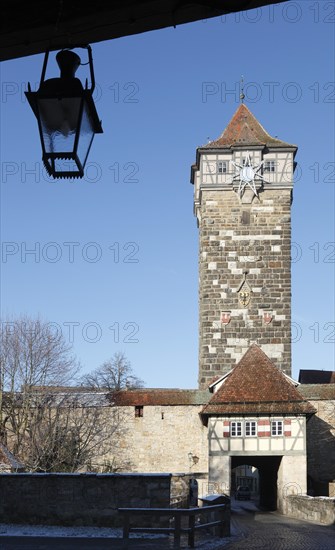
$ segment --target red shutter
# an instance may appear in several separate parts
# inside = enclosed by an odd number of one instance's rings
[[[291,437],[291,420],[289,419],[285,419],[284,422],[284,436],[289,437]]]
[[[258,434],[257,432],[258,437],[270,437],[270,421],[268,420],[259,420],[258,423]]]
[[[223,437],[230,437],[230,422],[228,421],[224,421],[223,424]]]

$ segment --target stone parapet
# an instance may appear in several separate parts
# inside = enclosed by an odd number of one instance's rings
[[[123,507],[170,507],[171,474],[56,474],[0,474],[0,521],[7,523],[15,523],[90,526],[120,526],[120,520],[117,509]]]
[[[314,497],[302,495],[291,495],[286,497],[286,515],[299,519],[321,523],[327,525],[333,525],[335,522],[335,498],[325,497]]]

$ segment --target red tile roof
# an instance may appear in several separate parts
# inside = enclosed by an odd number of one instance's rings
[[[197,390],[175,389],[152,389],[146,389],[124,390],[111,394],[110,397],[112,403],[118,406],[144,406],[167,405],[203,405],[208,403],[211,395],[208,390]]]
[[[299,387],[299,391],[306,399],[317,400],[326,400],[335,401],[335,388],[335,384],[331,383],[332,384],[301,384]],[[334,403],[334,415],[335,413],[335,402]]]
[[[235,367],[222,385],[213,396],[209,403],[203,408],[202,415],[223,414],[296,414],[312,414],[316,411],[305,399],[288,379],[257,345],[253,344]]]
[[[233,146],[245,146],[258,145],[270,147],[291,148],[297,149],[296,145],[289,144],[276,138],[270,136],[258,121],[245,104],[240,104],[228,125],[220,137],[204,146],[204,148],[229,148]]]
[[[213,385],[224,376],[220,375],[217,375],[215,376],[211,379],[210,380],[207,384],[207,386],[208,388]]]

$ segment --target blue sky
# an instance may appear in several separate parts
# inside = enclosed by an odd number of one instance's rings
[[[124,351],[136,372],[151,387],[196,387],[198,367],[198,233],[193,212],[193,189],[189,181],[197,147],[219,136],[239,106],[239,78],[244,74],[246,104],[271,135],[298,145],[298,168],[292,208],[292,262],[293,376],[297,377],[301,368],[334,369],[334,263],[335,259],[334,210],[335,165],[334,160],[334,6],[333,2],[292,2],[92,45],[96,80],[95,104],[105,132],[94,139],[84,180],[50,180],[43,170],[36,122],[23,94],[28,81],[38,83],[44,56],[40,55],[4,62],[1,67],[1,240],[1,316],[38,315],[61,329],[87,373],[118,351]],[[50,64],[50,77],[59,73]]]

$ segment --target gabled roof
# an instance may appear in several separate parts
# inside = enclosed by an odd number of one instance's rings
[[[226,414],[313,414],[315,410],[298,391],[293,383],[280,371],[257,345],[253,344],[234,368],[221,386],[213,396],[209,403],[203,409],[202,414],[206,416],[211,415]]]
[[[298,149],[295,145],[290,144],[270,136],[245,104],[240,104],[233,117],[224,131],[219,138],[205,145],[204,148],[229,148],[239,146],[255,146],[287,148],[291,148]]]

